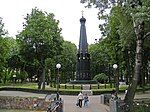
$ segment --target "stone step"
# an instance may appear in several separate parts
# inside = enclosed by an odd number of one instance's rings
[[[88,84],[82,86],[83,88],[83,90],[90,90],[90,85],[86,85]]]
[[[83,94],[87,94],[89,96],[93,95],[93,91],[91,90],[82,90],[82,91]]]

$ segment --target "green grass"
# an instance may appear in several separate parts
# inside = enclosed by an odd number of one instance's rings
[[[15,83],[17,84],[12,83],[8,83],[4,84],[0,83],[0,88],[8,87],[21,88],[37,89],[38,87],[37,83]],[[109,91],[113,91],[111,90],[115,89],[113,85],[112,86],[111,88],[110,85],[111,84],[105,84],[107,85],[103,84],[98,84],[100,85],[96,84],[91,84],[91,87],[92,91],[97,91],[101,92],[102,91],[107,91],[105,92]],[[69,84],[60,84],[60,86],[59,90],[62,91],[81,91],[81,84],[75,84],[77,85]],[[47,87],[46,85],[46,90],[56,91],[57,90],[55,86],[55,89],[54,87],[50,87],[50,85],[48,85]],[[119,90],[122,91],[126,90],[127,88],[127,86],[125,85],[121,85],[123,86],[120,86]],[[140,90],[142,89],[138,87],[137,89]],[[146,86],[145,88],[147,88]]]
[[[4,84],[0,83],[0,88],[6,87],[10,87],[14,88],[12,87],[17,88],[24,88],[37,89],[38,88],[37,83],[18,83],[14,84],[10,83]],[[72,84],[60,84],[60,86],[59,90],[64,91],[81,91],[81,86],[83,85],[79,84],[74,85]],[[99,90],[98,88],[98,84],[92,84],[91,87],[91,89],[95,91],[98,91],[101,90],[99,91],[104,90],[111,90],[115,88],[110,88],[110,85],[108,84],[106,84],[106,89],[104,84],[99,84]],[[56,87],[54,88],[55,87],[51,87],[48,85],[47,87],[46,85],[46,90],[51,90],[56,91]]]
[[[144,99],[141,99],[135,100],[134,107],[134,112],[149,112],[150,108],[150,99],[148,98]]]
[[[17,84],[10,83],[4,84],[0,83],[0,87],[2,88],[3,87],[11,87],[24,88],[37,89],[37,84],[35,83],[15,83]]]

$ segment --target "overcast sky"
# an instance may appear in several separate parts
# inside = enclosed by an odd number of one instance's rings
[[[84,8],[84,4],[83,6],[80,2],[80,0],[0,0],[0,17],[2,17],[5,25],[5,29],[8,30],[9,34],[9,36],[11,36],[15,37],[16,34],[22,30],[22,24],[24,21],[24,17],[25,17],[27,13],[31,13],[31,9],[36,7],[41,10],[44,11],[51,13],[54,13],[56,19],[60,21],[60,23],[59,27],[63,28],[62,29],[62,36],[63,36],[65,40],[70,41],[78,46],[79,41],[80,25],[79,19],[80,19],[82,15],[81,11],[83,10],[84,12],[84,16],[86,19],[86,23],[87,39],[89,44],[94,43],[95,39],[99,39],[101,35],[100,36],[100,32],[98,26],[100,22],[97,18],[97,15],[98,9],[93,8],[91,9]]]

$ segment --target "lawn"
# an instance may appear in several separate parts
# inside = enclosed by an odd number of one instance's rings
[[[4,84],[0,83],[0,88],[5,87],[11,87],[20,88],[24,88],[37,89],[38,88],[37,83],[18,83],[14,84],[10,83]],[[82,84],[75,84],[77,85],[69,84],[60,84],[60,90],[67,90],[65,89],[70,90],[81,90],[82,88]],[[91,89],[94,90],[102,90],[109,89],[114,89],[114,85],[112,88],[110,86],[110,84],[105,84],[107,85],[103,84],[91,84]],[[46,90],[56,90],[56,86],[55,88],[53,84],[53,87],[48,86],[50,85],[46,85]],[[126,89],[126,86],[124,86],[123,89]]]
[[[8,87],[15,88],[22,88],[33,89],[37,89],[38,87],[37,83],[19,83],[13,84],[15,83],[10,83],[4,84],[0,83],[0,88]],[[113,85],[112,86],[111,88],[110,84],[91,84],[91,87],[90,87],[92,91],[98,92],[107,91],[105,92],[109,91],[113,91],[111,90],[115,89]],[[81,91],[82,88],[82,84],[74,84],[76,85],[70,84],[60,84],[59,89],[61,91]],[[46,90],[56,91],[57,90],[56,86],[57,88],[56,83],[54,88],[54,83],[52,87],[50,85],[46,85],[45,91]],[[121,85],[120,87],[119,85],[119,90],[123,92],[127,89],[127,85]],[[140,87],[138,87],[137,90],[142,90],[142,88]],[[146,86],[145,89],[150,87],[148,86]]]

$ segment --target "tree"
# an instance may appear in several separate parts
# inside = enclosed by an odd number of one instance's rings
[[[134,67],[134,71],[133,69],[134,74],[132,74],[132,78],[129,85],[127,94],[126,95],[125,99],[126,105],[128,105],[130,110],[128,110],[128,112],[132,112],[133,108],[133,101],[135,93],[139,79],[139,76],[143,77],[142,73],[143,69],[142,66],[143,60],[143,56],[148,56],[142,54],[147,54],[143,48],[144,44],[144,40],[150,36],[148,25],[145,23],[149,23],[150,8],[149,7],[150,1],[148,0],[130,0],[126,1],[118,0],[117,2],[114,0],[96,0],[98,1],[92,0],[94,1],[88,0],[81,0],[82,2],[86,2],[88,1],[88,7],[92,3],[96,5],[99,9],[100,10],[99,14],[99,18],[101,19],[105,19],[106,23],[102,25],[100,25],[100,30],[102,30],[103,36],[107,37],[108,38],[109,36],[110,41],[112,41],[110,37],[120,37],[116,39],[119,41],[119,44],[114,41],[112,42],[111,42],[114,47],[111,48],[117,48],[116,52],[117,50],[117,55],[112,55],[110,56],[122,56],[122,53],[118,55],[119,51],[123,51],[123,57],[127,58],[127,60],[124,60],[126,64],[125,66],[129,69]],[[110,11],[111,12],[106,14],[105,10],[110,8],[111,7]],[[120,65],[124,64],[125,63],[120,59],[118,63],[121,64]],[[131,74],[131,71],[126,72],[128,73],[127,75]],[[133,63],[134,60],[136,64],[131,63],[131,59]],[[131,65],[127,67],[127,63]],[[130,57],[125,57],[129,54]],[[147,63],[149,59],[150,58],[147,58]],[[113,45],[113,42],[117,43]],[[113,50],[112,54],[115,53]],[[136,47],[131,47],[134,45]],[[113,22],[111,24],[110,20],[111,21]],[[134,54],[132,56],[131,52],[132,53]],[[135,58],[132,57],[135,55]],[[121,63],[119,62],[123,62],[124,63]],[[118,48],[122,48],[120,49],[118,49]],[[118,58],[115,59],[118,60]],[[126,36],[127,38],[124,37]],[[131,43],[133,42],[134,44]]]
[[[54,18],[54,14],[50,13],[44,12],[36,8],[33,8],[31,14],[27,14],[26,18],[25,19],[25,23],[23,24],[24,28],[22,32],[21,31],[19,35],[17,35],[17,40],[20,45],[20,53],[21,57],[25,60],[26,63],[32,63],[37,60],[40,66],[41,70],[40,70],[36,72],[43,75],[39,76],[39,89],[45,89],[45,61],[47,58],[51,58],[55,56],[56,55],[61,54],[62,47],[61,47],[63,40],[63,39],[60,35],[61,29],[58,27],[59,21],[55,20]]]
[[[4,28],[4,22],[3,24],[2,19],[0,16],[0,79],[2,77],[2,73],[5,65],[5,61],[7,52],[7,45],[4,43],[6,42],[4,38],[7,33],[7,32]]]
[[[47,72],[47,75],[50,71],[50,75],[49,73],[50,76],[47,76],[48,79],[46,80],[50,79],[53,80],[57,78],[58,77],[54,74],[58,74],[56,72],[56,64],[59,63],[61,64],[60,72],[61,83],[65,83],[69,81],[70,79],[73,80],[74,80],[74,74],[76,70],[76,57],[77,49],[76,45],[68,41],[63,41],[62,46],[62,50],[61,54],[56,56],[53,58],[48,58],[46,61],[46,65],[48,70],[49,69]]]
[[[145,22],[150,19],[149,17],[150,15],[150,9],[149,11],[150,5],[146,5],[150,3],[149,1],[143,2],[139,0],[133,0],[131,4],[132,9],[133,8],[132,12],[134,12],[131,15],[133,19],[134,30],[136,35],[136,51],[135,62],[134,73],[133,78],[131,84],[128,88],[128,91],[126,96],[125,97],[125,101],[128,106],[129,104],[130,110],[128,111],[133,111],[133,101],[134,97],[138,82],[139,78],[140,74],[141,76],[142,71],[143,55],[143,51],[144,39],[150,36],[150,32],[145,32]]]
[[[63,50],[62,51],[62,55],[60,57],[60,61],[62,65],[62,68],[61,69],[63,73],[62,75],[64,76],[62,77],[65,83],[69,81],[70,79],[73,80],[74,80],[75,76],[74,78],[74,74],[76,70],[76,57],[77,49],[76,45],[68,41],[64,41],[62,45]]]
[[[3,35],[4,36],[8,33],[7,30],[4,29],[4,24],[1,17],[0,18],[0,37],[1,39]]]
[[[98,74],[101,73],[105,73],[105,74],[109,75],[109,72],[108,74],[106,73],[107,71],[108,66],[109,68],[110,56],[108,54],[108,50],[110,50],[105,47],[107,47],[106,44],[106,39],[104,39],[95,44],[90,45],[89,48],[89,52],[91,56],[91,69],[93,76],[91,77],[93,77]]]

